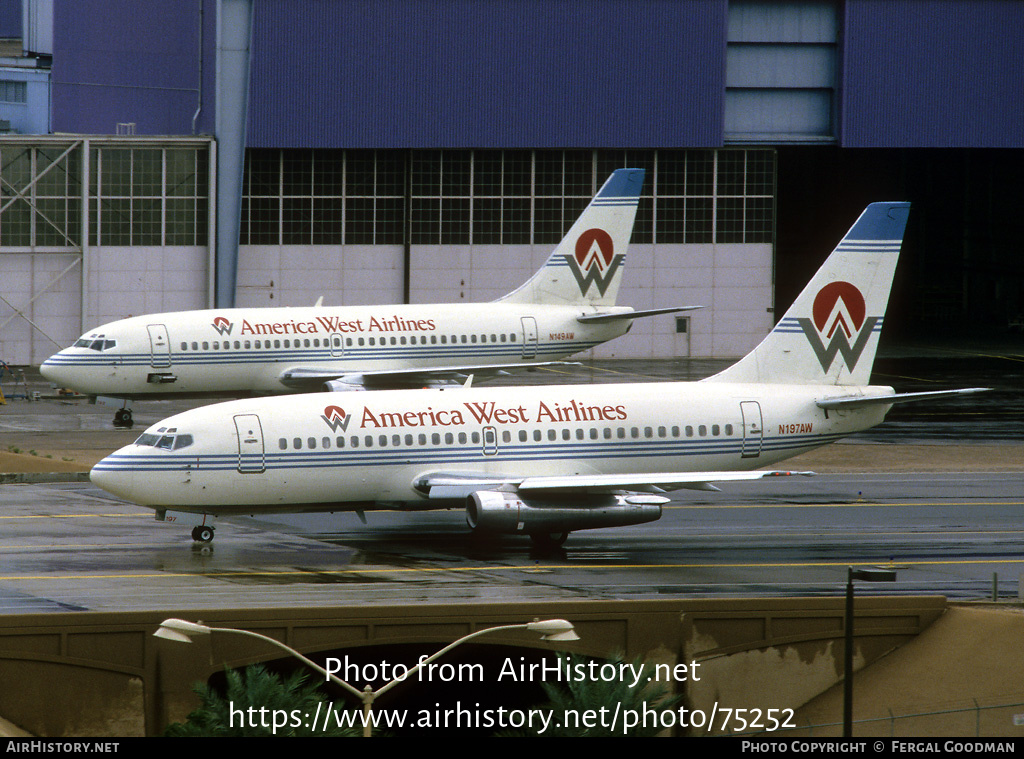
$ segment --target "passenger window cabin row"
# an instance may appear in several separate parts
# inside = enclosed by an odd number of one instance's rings
[[[483,344],[517,343],[516,334],[493,334],[447,335],[420,335],[358,338],[346,337],[343,347],[425,345]],[[297,338],[209,341],[181,341],[180,348],[181,352],[219,350],[253,350],[303,348],[342,348],[341,338],[336,336],[332,341],[327,338]],[[88,341],[81,341],[75,347],[90,347]]]
[[[511,430],[501,430],[501,442],[511,444],[515,436],[520,442],[568,441],[599,440],[680,439],[699,437],[733,436],[735,427],[732,423],[725,424],[645,427],[566,428],[528,431],[521,430],[514,436]],[[379,447],[409,447],[431,445],[462,445],[479,445],[481,441],[481,432],[416,433],[337,436],[279,438],[278,445],[280,450],[353,449]]]

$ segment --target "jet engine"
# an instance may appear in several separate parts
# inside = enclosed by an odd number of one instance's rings
[[[467,498],[467,522],[474,531],[509,534],[514,533],[540,534],[563,533],[585,529],[635,525],[658,520],[661,516],[661,506],[670,499],[661,496],[644,494],[622,495],[600,494],[574,494],[563,499],[526,499],[515,493],[494,491],[476,491]]]

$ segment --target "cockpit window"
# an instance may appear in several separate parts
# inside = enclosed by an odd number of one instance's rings
[[[165,428],[161,428],[155,433],[148,432],[143,434],[135,441],[135,445],[149,447],[154,447],[163,450],[177,450],[192,445],[194,441],[193,436],[189,434],[176,433],[176,427],[165,431]]]
[[[110,339],[105,339],[105,335],[95,335],[84,336],[75,342],[73,347],[80,348],[86,348],[101,352],[115,348],[117,344],[116,340]]]

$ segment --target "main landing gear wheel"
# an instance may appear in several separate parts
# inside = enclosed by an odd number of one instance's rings
[[[530,536],[532,541],[536,546],[544,548],[554,548],[562,546],[568,539],[569,531],[558,533],[531,533]]]
[[[133,423],[132,410],[128,408],[120,408],[115,413],[113,423],[115,427],[129,429],[133,427]]]
[[[197,526],[192,529],[191,535],[194,541],[202,543],[210,543],[214,537],[214,528],[210,526]]]

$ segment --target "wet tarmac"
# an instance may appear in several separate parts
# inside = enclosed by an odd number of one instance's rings
[[[978,355],[966,358],[954,355],[906,358],[881,358],[875,362],[872,383],[892,385],[899,392],[915,392],[966,387],[988,387],[991,391],[942,401],[909,403],[895,406],[882,424],[855,437],[861,440],[908,443],[918,441],[1024,441],[1024,355]]]
[[[341,605],[653,598],[836,595],[849,565],[896,567],[899,580],[885,588],[886,594],[934,594],[962,600],[984,600],[995,591],[999,599],[1017,598],[1024,569],[1024,472],[976,472],[935,475],[855,473],[738,484],[723,493],[674,495],[661,520],[650,525],[578,532],[561,549],[537,551],[527,539],[512,536],[481,541],[470,535],[461,512],[369,513],[365,526],[352,514],[319,514],[306,517],[243,518],[222,522],[215,542],[196,546],[185,530],[153,521],[147,510],[113,500],[87,483],[12,485],[0,486],[0,614],[79,610],[108,611],[337,606]]]

